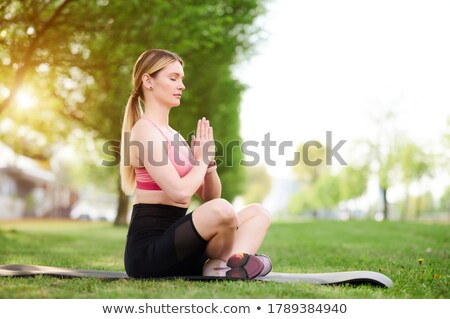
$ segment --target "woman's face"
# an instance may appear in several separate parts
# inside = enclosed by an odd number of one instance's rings
[[[178,60],[169,64],[157,73],[156,77],[152,77],[152,90],[154,98],[161,103],[168,106],[179,106],[183,90],[186,89],[182,81],[184,77],[183,67]]]

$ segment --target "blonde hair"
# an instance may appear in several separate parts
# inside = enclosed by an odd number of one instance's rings
[[[125,132],[129,135],[132,128],[142,115],[141,100],[145,103],[145,97],[142,88],[142,76],[146,73],[152,76],[156,76],[159,71],[172,62],[179,61],[184,66],[183,60],[177,55],[169,51],[157,49],[152,49],[142,53],[137,60],[134,66],[132,80],[133,90],[129,98],[125,109],[122,127],[120,172],[121,180],[121,188],[126,195],[131,195],[134,191],[136,184],[136,178],[134,169],[129,163],[129,158],[125,160],[125,156],[129,156],[129,151],[125,152]]]

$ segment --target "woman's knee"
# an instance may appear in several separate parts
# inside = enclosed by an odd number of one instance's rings
[[[214,216],[221,225],[224,225],[232,227],[237,227],[238,223],[237,216],[235,211],[233,207],[227,200],[220,198],[212,200],[213,208],[213,212]]]

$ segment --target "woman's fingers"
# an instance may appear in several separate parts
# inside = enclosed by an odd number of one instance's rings
[[[197,132],[197,134],[196,134],[199,140],[207,138],[207,134],[208,130],[207,128],[209,124],[205,117],[204,117],[198,121]]]
[[[198,121],[196,134],[196,138],[198,141],[203,140],[213,140],[213,131],[209,121],[204,117]]]
[[[210,127],[209,126],[208,135],[209,140],[213,141],[214,140],[213,133],[213,129],[214,128]]]
[[[197,140],[200,141],[201,137],[201,133],[202,123],[201,118],[198,122],[197,128],[196,135]]]
[[[209,120],[208,122],[204,116],[203,119],[203,138],[205,138],[206,140],[207,136],[209,123]]]
[[[214,138],[213,133],[213,129],[210,125],[210,121],[203,117],[198,120],[197,126],[197,130],[195,136],[195,145],[200,148],[196,148],[196,152],[198,156],[202,156],[202,155],[205,150],[209,154],[214,154],[215,152]],[[214,155],[210,156],[210,160],[214,159]],[[202,149],[207,145],[207,150]]]

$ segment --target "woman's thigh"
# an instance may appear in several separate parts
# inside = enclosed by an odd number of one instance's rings
[[[259,204],[250,204],[239,211],[237,212],[238,224],[239,226],[248,221],[256,217],[259,217],[267,219],[267,222],[270,223],[270,215],[266,208],[263,205]]]

